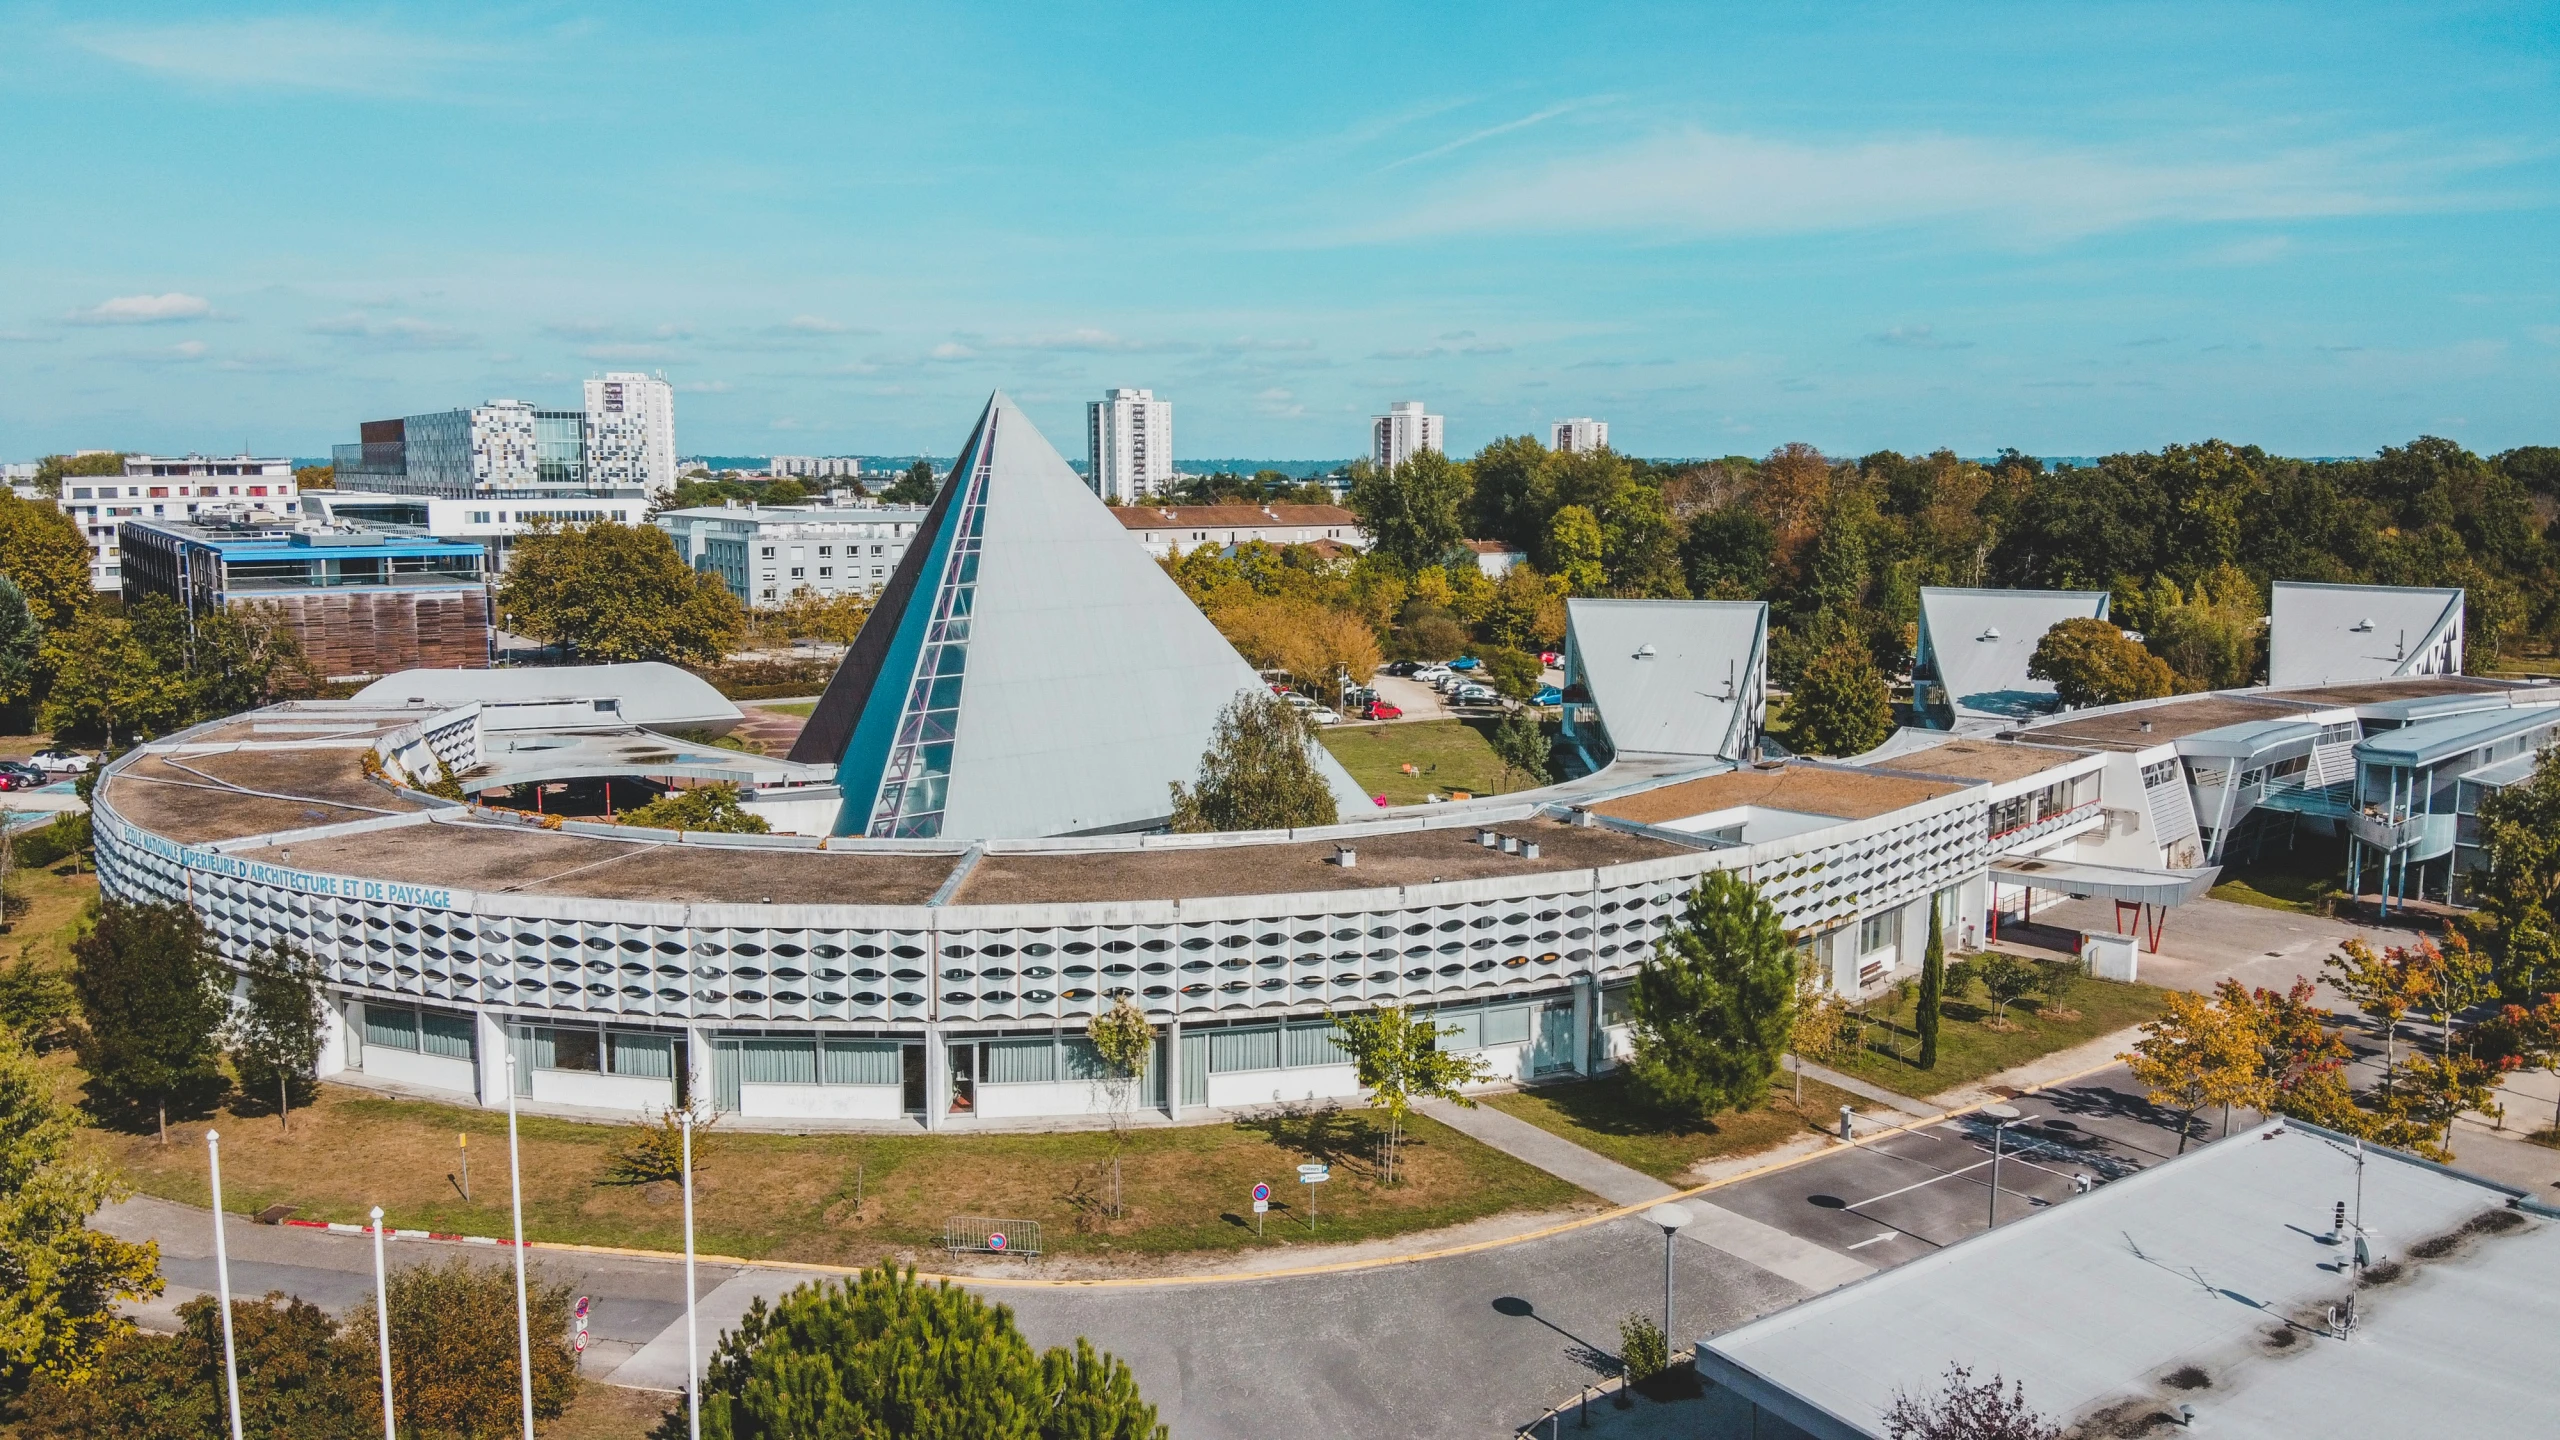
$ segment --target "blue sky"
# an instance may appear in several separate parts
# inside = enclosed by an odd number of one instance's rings
[[[1370,413],[1417,396],[1447,415],[1453,450],[1591,413],[1638,455],[1761,453],[1778,444],[2081,454],[2215,436],[2297,454],[2349,454],[2435,432],[2484,450],[2560,441],[2560,11],[2550,5],[1412,6],[1408,5],[356,5],[326,8],[17,6],[0,20],[0,457],[87,446],[324,454],[361,420],[505,397],[574,405],[580,378],[612,367],[663,370],[679,387],[679,444],[689,453],[950,451],[990,388],[1010,389],[1069,454],[1081,454],[1082,401],[1110,384],[1148,385],[1175,402],[1181,456],[1330,457],[1358,451]]]

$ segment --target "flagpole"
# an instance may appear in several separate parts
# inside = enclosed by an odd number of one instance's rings
[[[213,1216],[213,1231],[226,1379],[230,1440],[243,1440],[230,1292],[228,1282],[226,1237],[224,1232],[217,1130],[208,1129],[207,1136]]]
[[[378,1205],[371,1209],[374,1259],[377,1287],[377,1325],[384,1440],[397,1440],[395,1429],[390,1334],[390,1318],[388,1313],[386,1269],[384,1255],[384,1212]]]
[[[687,1343],[687,1373],[686,1386],[690,1440],[700,1440],[699,1391],[700,1378],[696,1316],[695,1248],[691,1149],[692,1115],[689,1103],[682,1122],[683,1205]]]
[[[522,1425],[524,1440],[536,1440],[534,1426],[533,1391],[530,1367],[529,1323],[517,1129],[516,1082],[517,1056],[513,1053],[512,1039],[506,1060],[508,1073],[507,1096],[511,1199],[515,1261],[516,1300]]]

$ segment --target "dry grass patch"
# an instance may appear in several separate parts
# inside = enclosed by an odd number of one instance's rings
[[[697,1174],[697,1238],[703,1251],[752,1258],[860,1264],[927,1254],[939,1246],[948,1217],[965,1214],[1038,1221],[1048,1253],[1093,1256],[1232,1251],[1285,1240],[1350,1241],[1438,1228],[1513,1210],[1559,1208],[1589,1201],[1578,1189],[1425,1119],[1414,1122],[1399,1184],[1378,1185],[1373,1166],[1375,1131],[1364,1111],[1305,1110],[1234,1123],[1133,1131],[1123,1156],[1125,1214],[1106,1215],[1111,1138],[1104,1132],[991,1135],[770,1135],[717,1131]],[[508,1223],[504,1113],[381,1097],[326,1084],[312,1108],[296,1112],[289,1137],[265,1113],[196,1115],[164,1150],[149,1134],[90,1129],[86,1141],[145,1192],[192,1204],[207,1203],[201,1133],[207,1122],[224,1130],[225,1203],[237,1212],[293,1204],[305,1218],[354,1221],[380,1203],[396,1225],[455,1233],[502,1234]],[[666,1250],[681,1246],[679,1194],[673,1183],[605,1184],[609,1160],[630,1129],[527,1117],[520,1122],[528,1238]],[[1310,1159],[1334,1165],[1309,1231],[1294,1167]],[[1254,1238],[1248,1191],[1257,1180],[1275,1189],[1268,1241]],[[460,1195],[457,1135],[469,1136],[474,1198]]]

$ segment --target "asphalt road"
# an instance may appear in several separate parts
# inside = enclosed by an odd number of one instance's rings
[[[988,1297],[1012,1306],[1035,1345],[1066,1344],[1079,1334],[1126,1358],[1179,1437],[1246,1437],[1288,1432],[1445,1437],[1500,1437],[1608,1371],[1623,1316],[1661,1311],[1664,1240],[1653,1225],[1633,1216],[1465,1255],[1312,1274],[1102,1287],[987,1286]],[[1714,1203],[1879,1268],[1916,1258],[1984,1229],[1990,1191],[1989,1126],[1965,1117],[1840,1150],[1712,1192]],[[2003,1222],[2070,1199],[2081,1173],[2103,1183],[2174,1152],[2175,1135],[2117,1072],[2019,1102],[2029,1120],[2008,1131],[2000,1171]],[[533,1265],[592,1297],[589,1375],[672,1390],[683,1375],[680,1268],[668,1262],[535,1250]],[[281,1289],[342,1310],[370,1292],[368,1240],[233,1221],[228,1229],[235,1294]],[[1675,1249],[1676,1331],[1683,1339],[1721,1331],[1805,1297],[1806,1289],[1726,1253],[1684,1239]],[[123,1233],[161,1238],[172,1287],[210,1288],[210,1221],[202,1212],[147,1199],[118,1207],[101,1222]],[[810,1277],[789,1271],[703,1266],[703,1349],[754,1295],[778,1295]],[[505,1264],[503,1251],[402,1240],[389,1247],[396,1264],[459,1255]]]

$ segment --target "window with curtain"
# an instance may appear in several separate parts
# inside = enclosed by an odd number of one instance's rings
[[[419,1049],[417,1013],[410,1008],[368,1003],[364,1007],[365,1016],[364,1035],[366,1044],[386,1048],[413,1051]]]
[[[985,1043],[984,1077],[985,1083],[1043,1083],[1057,1079],[1057,1042],[1054,1036],[1040,1036],[1035,1038],[994,1040]]]
[[[674,1042],[671,1036],[612,1032],[607,1036],[610,1073],[637,1078],[670,1079],[674,1076]]]
[[[1526,1043],[1530,1037],[1532,1006],[1522,1003],[1490,1006],[1485,1010],[1481,1034],[1481,1044],[1488,1045]]]
[[[743,1039],[740,1049],[741,1080],[746,1083],[769,1084],[814,1084],[818,1082],[816,1043],[812,1039],[759,1037]]]
[[[822,1041],[823,1083],[854,1085],[894,1085],[902,1083],[902,1045],[897,1041],[836,1039]]]
[[[1281,1032],[1274,1027],[1265,1028],[1217,1030],[1209,1033],[1210,1067],[1211,1073],[1279,1069]]]
[[[1346,1064],[1353,1058],[1341,1046],[1331,1020],[1291,1023],[1285,1031],[1284,1062],[1289,1067]]]
[[[1061,1078],[1091,1081],[1105,1079],[1106,1071],[1097,1047],[1091,1039],[1083,1036],[1062,1037],[1061,1046]]]
[[[474,1058],[476,1048],[476,1019],[469,1015],[427,1010],[420,1014],[420,1049],[427,1054],[467,1060]]]

